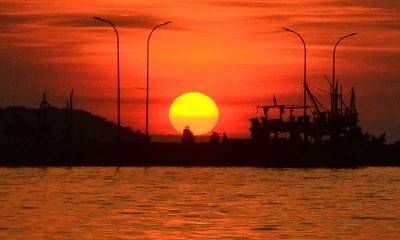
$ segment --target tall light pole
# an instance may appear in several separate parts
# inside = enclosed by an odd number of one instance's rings
[[[300,34],[294,31],[287,28],[282,28],[285,30],[289,32],[295,33],[298,37],[299,36],[304,46],[304,81],[303,85],[304,89],[304,116],[308,115],[307,114],[306,109],[307,109],[306,102],[306,96],[307,92],[306,87],[307,89],[306,74],[306,45],[304,40]]]
[[[171,21],[167,21],[162,24],[158,25],[157,26],[153,28],[148,37],[147,44],[147,70],[146,89],[146,141],[149,142],[148,123],[148,111],[149,93],[149,48],[150,38],[152,34],[156,29],[160,27],[168,24],[172,22]]]
[[[113,24],[113,23],[107,20],[97,17],[93,17],[94,19],[102,21],[107,23],[111,25],[115,31],[117,39],[117,67],[118,71],[117,82],[117,90],[118,98],[117,102],[118,106],[118,141],[120,141],[120,133],[121,129],[120,120],[120,73],[119,54],[119,36],[116,28]]]
[[[340,38],[336,43],[333,52],[333,61],[332,80],[332,96],[331,111],[333,115],[336,115],[337,113],[337,90],[335,86],[335,56],[336,48],[340,42],[340,41],[344,39],[352,36],[358,34],[356,33],[352,33]]]

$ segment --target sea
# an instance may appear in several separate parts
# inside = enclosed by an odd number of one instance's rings
[[[291,169],[224,167],[57,167],[35,168],[28,167],[12,168],[2,167],[0,171],[0,239],[353,239],[400,239],[400,167],[371,167],[351,169]]]

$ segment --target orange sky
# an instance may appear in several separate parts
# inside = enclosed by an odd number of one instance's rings
[[[250,137],[248,118],[255,117],[255,105],[272,104],[273,93],[279,103],[299,104],[302,94],[303,68],[303,45],[295,34],[283,31],[281,27],[287,27],[301,34],[307,44],[307,81],[321,88],[329,90],[324,74],[332,78],[332,55],[334,44],[342,37],[354,31],[358,34],[341,42],[336,51],[336,78],[343,86],[345,94],[353,85],[356,90],[358,111],[363,130],[376,135],[386,132],[388,141],[400,140],[400,4],[398,0],[364,0],[354,1],[340,0],[320,1],[314,0],[296,1],[292,0],[204,1],[177,0],[171,1],[104,1],[86,0],[74,1],[42,0],[38,1],[0,0],[0,106],[19,105],[38,107],[43,92],[47,92],[49,103],[54,106],[64,107],[70,91],[74,88],[76,108],[83,109],[113,121],[117,120],[117,89],[116,38],[112,27],[91,17],[98,16],[112,21],[118,30],[120,39],[121,97],[121,124],[130,126],[135,130],[145,131],[146,46],[148,35],[153,27],[167,21],[173,22],[156,30],[151,37],[150,54],[150,134],[176,134],[168,119],[168,110],[174,99],[186,92],[194,91],[203,93],[213,98],[219,107],[220,119],[214,131],[224,132],[233,137]]]

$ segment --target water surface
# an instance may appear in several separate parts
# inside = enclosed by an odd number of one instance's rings
[[[215,239],[398,239],[400,235],[400,168],[322,169],[269,169],[257,168],[175,167],[123,168],[109,167],[78,167],[74,168],[0,168],[0,238],[5,239]]]

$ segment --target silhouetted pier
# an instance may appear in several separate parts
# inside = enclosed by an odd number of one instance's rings
[[[294,167],[298,168],[311,167],[340,167],[391,166],[400,166],[400,146],[392,145],[383,145],[333,146],[327,145],[323,146],[307,145],[294,147],[286,144],[251,144],[243,142],[221,144],[203,143],[188,144],[176,143],[141,143],[119,142],[68,142],[64,143],[33,144],[14,146],[10,146],[4,143],[0,147],[1,160],[0,166],[121,166],[225,166],[248,167]]]

